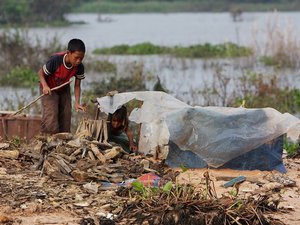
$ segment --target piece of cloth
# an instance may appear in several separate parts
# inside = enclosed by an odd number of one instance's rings
[[[108,141],[110,142],[114,142],[116,144],[120,145],[123,149],[124,150],[129,153],[131,153],[131,151],[129,145],[129,141],[127,136],[125,132],[121,132],[121,133],[117,135],[113,135],[110,131],[108,134]]]
[[[42,111],[41,132],[43,133],[52,134],[62,132],[70,132],[71,124],[71,99],[70,86],[68,85],[62,88],[61,88],[59,92],[53,91],[50,95],[46,95],[42,97]],[[40,89],[40,90],[42,94],[42,89]]]
[[[117,183],[105,182],[101,182],[101,187],[99,187],[103,190],[107,190],[118,187],[122,186],[125,187],[131,187],[133,182],[137,181],[137,182],[141,183],[144,187],[157,187],[161,186],[161,177],[153,173],[148,173],[142,175],[136,179],[132,178],[133,179],[129,179],[122,182]]]
[[[84,71],[84,67],[82,63],[77,66],[71,67],[73,66],[69,67],[65,64],[65,58],[68,54],[65,52],[59,52],[61,53],[56,53],[52,56],[49,59],[43,66],[42,68],[45,75],[45,78],[47,83],[50,88],[53,88],[63,84],[69,81],[71,77],[75,76],[76,78],[81,80],[85,78]]]

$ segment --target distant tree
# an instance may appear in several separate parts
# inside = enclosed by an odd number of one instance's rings
[[[78,0],[0,0],[0,23],[5,24],[33,24],[37,22],[46,22],[46,23],[54,21],[61,21],[65,20],[64,15],[72,11],[73,7],[75,7],[82,1]]]
[[[29,3],[29,1],[23,0],[1,0],[0,3],[0,22],[3,23],[22,23],[29,14],[30,10]]]
[[[61,21],[65,20],[64,16],[67,12],[68,14],[76,4],[77,0],[31,0],[31,4],[30,4],[33,15],[38,19],[44,22],[48,22],[60,20]]]

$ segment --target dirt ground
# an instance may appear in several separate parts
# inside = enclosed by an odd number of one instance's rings
[[[287,174],[281,174],[274,171],[270,172],[268,171],[240,171],[227,169],[217,170],[209,170],[209,173],[214,182],[215,187],[218,197],[229,192],[234,189],[233,187],[225,188],[223,186],[226,181],[239,176],[246,176],[246,181],[241,184],[239,189],[240,195],[251,195],[259,193],[271,192],[274,193],[274,197],[278,197],[280,199],[279,208],[285,213],[275,213],[271,216],[280,220],[288,225],[299,225],[300,223],[300,158],[292,159],[284,158],[284,163],[287,170]],[[203,175],[206,170],[200,169],[190,170],[183,174],[179,175],[178,179],[182,182],[192,183],[198,186],[203,186]],[[296,183],[290,187],[287,184],[294,181]],[[284,182],[287,182],[286,186]]]
[[[90,224],[82,220],[84,219],[93,218],[95,222],[102,215],[108,215],[109,209],[113,203],[116,214],[118,211],[118,205],[116,205],[116,198],[114,190],[109,190],[96,192],[83,190],[83,183],[66,180],[54,181],[46,176],[40,176],[41,172],[33,169],[36,162],[24,154],[20,159],[10,159],[0,158],[0,224],[13,224],[26,225],[41,224],[45,225],[50,224],[63,224],[67,225],[80,224]],[[268,192],[271,192],[274,198],[278,198],[280,212],[273,213],[272,217],[279,219],[287,225],[296,225],[300,224],[300,191],[299,187],[300,183],[300,158],[290,159],[284,158],[284,163],[287,170],[287,174],[281,174],[277,172],[255,171],[240,171],[225,169],[219,170],[209,169],[209,175],[213,183],[218,196],[229,194],[234,190],[234,187],[224,188],[224,184],[228,181],[239,176],[245,176],[247,180],[239,185],[239,195],[244,196]],[[203,176],[207,169],[191,169],[177,176],[177,183],[189,183],[194,185],[200,189],[204,186]]]

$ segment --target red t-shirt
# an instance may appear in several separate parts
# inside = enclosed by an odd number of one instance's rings
[[[43,66],[42,68],[45,75],[45,78],[47,83],[50,88],[53,88],[58,86],[69,81],[71,77],[75,76],[77,78],[75,79],[80,79],[80,80],[85,78],[84,71],[84,67],[82,63],[81,63],[77,66],[72,67],[68,67],[65,63],[65,58],[67,54],[66,52],[59,52],[61,53],[56,53],[52,56],[50,58]]]

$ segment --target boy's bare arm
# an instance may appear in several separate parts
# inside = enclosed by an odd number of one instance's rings
[[[86,109],[85,107],[80,104],[81,87],[81,80],[79,79],[75,79],[74,91],[75,97],[75,107],[76,111],[81,110],[85,111]]]
[[[135,151],[139,150],[138,149],[136,145],[133,140],[133,134],[129,128],[127,128],[126,131],[127,138],[128,136],[130,150]]]
[[[38,72],[39,79],[42,86],[43,95],[44,94],[46,95],[51,94],[51,90],[47,83],[45,79],[44,74],[42,69],[41,68]]]

